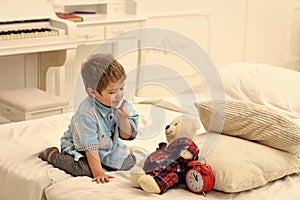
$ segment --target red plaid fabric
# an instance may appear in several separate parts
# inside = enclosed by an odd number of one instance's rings
[[[167,143],[160,143],[156,151],[152,152],[147,158],[144,164],[143,168],[146,173],[150,175],[155,179],[159,186],[161,190],[161,194],[165,192],[170,188],[182,182],[186,172],[186,167],[187,161],[180,157],[180,152],[183,150],[189,150],[194,156],[192,160],[197,160],[198,156],[199,150],[196,144],[189,138],[181,137],[183,138],[177,138],[172,141],[167,147]]]

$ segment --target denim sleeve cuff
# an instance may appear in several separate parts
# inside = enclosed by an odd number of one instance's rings
[[[135,139],[138,133],[138,129],[136,125],[133,120],[129,119],[129,121],[132,131],[131,136],[126,140],[131,140]]]
[[[89,151],[98,150],[99,146],[99,144],[91,144],[81,147],[75,148],[79,151]]]

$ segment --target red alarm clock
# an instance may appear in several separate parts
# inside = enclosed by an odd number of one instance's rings
[[[190,161],[187,165],[191,168],[187,171],[186,176],[186,182],[187,186],[193,193],[200,194],[204,194],[209,191],[213,188],[215,179],[211,166],[202,163],[202,164],[197,160],[192,160],[194,161]]]

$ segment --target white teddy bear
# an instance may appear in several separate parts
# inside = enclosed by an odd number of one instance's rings
[[[131,183],[133,187],[142,189],[148,193],[161,194],[165,192],[170,188],[182,181],[182,173],[184,173],[187,162],[198,159],[199,150],[196,144],[194,144],[193,140],[197,132],[200,127],[200,123],[199,119],[194,118],[187,116],[177,116],[165,129],[166,139],[168,143],[160,143],[156,151],[151,153],[147,158],[144,164],[143,170],[139,168],[133,168],[131,171]],[[168,179],[172,178],[172,180]]]

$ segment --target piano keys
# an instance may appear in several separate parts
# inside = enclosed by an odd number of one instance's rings
[[[48,28],[34,28],[30,29],[28,28],[26,29],[20,29],[16,30],[12,29],[4,30],[0,31],[0,40],[7,40],[24,39],[41,37],[46,37],[57,36],[59,35],[59,31],[54,29]]]
[[[50,3],[47,3],[47,0],[29,0],[25,1],[21,0],[1,0],[0,5],[0,56],[38,52],[75,48],[77,47],[76,38],[76,26],[74,23],[63,20],[57,17]],[[15,9],[16,5],[23,9]]]

